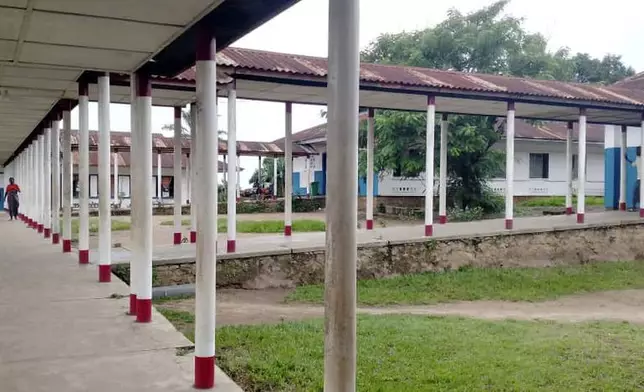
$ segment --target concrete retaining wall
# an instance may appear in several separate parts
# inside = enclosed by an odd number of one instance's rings
[[[358,246],[358,278],[363,279],[380,278],[406,274],[457,269],[464,266],[485,267],[544,267],[562,264],[582,264],[595,261],[644,260],[644,223],[634,222],[615,225],[587,225],[583,227],[572,226],[548,231],[526,231],[489,235],[401,241],[377,242]],[[217,262],[217,284],[221,287],[239,287],[253,289],[276,287],[291,287],[303,284],[322,283],[324,279],[325,252],[322,247],[292,251],[288,250],[268,253],[248,253],[236,255],[220,255]],[[194,261],[155,261],[154,271],[155,285],[159,286],[194,283],[195,269]],[[127,265],[116,266],[118,276],[127,276]]]

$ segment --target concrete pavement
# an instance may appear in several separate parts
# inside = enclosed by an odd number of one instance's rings
[[[113,276],[113,282],[98,284],[96,266],[79,267],[75,254],[61,254],[60,245],[56,246],[20,222],[9,222],[5,214],[0,214],[0,351],[0,390],[4,392],[49,392],[54,391],[77,392],[127,392],[192,391],[192,355],[177,355],[177,349],[193,345],[155,310],[151,324],[137,324],[126,314],[128,287]],[[216,377],[217,391],[241,391],[219,370]]]

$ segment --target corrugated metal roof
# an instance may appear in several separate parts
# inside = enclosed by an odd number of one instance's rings
[[[399,86],[437,88],[448,90],[518,94],[518,96],[529,96],[635,105],[644,105],[644,91],[633,90],[617,86],[607,86],[532,79],[499,75],[479,74],[404,66],[361,63],[360,81]],[[218,66],[302,76],[327,77],[327,59],[324,58],[229,47],[216,54]],[[195,81],[195,73],[194,67],[177,76],[178,79]]]
[[[122,151],[111,154],[110,159],[110,165],[114,165],[114,155],[117,156],[119,167],[129,167],[131,163],[131,154],[127,151]],[[162,164],[161,165],[162,168],[173,168],[174,166],[173,156],[170,154],[162,154],[161,157]],[[98,151],[90,151],[89,156],[90,166],[98,166],[99,159],[98,158]],[[78,151],[73,151],[72,156],[73,164],[78,165],[80,160]],[[227,164],[219,160],[219,173],[227,172]],[[186,168],[188,159],[184,156],[182,160],[182,168]],[[157,158],[153,156],[152,163],[152,167],[157,168]],[[156,172],[152,174],[156,175]]]

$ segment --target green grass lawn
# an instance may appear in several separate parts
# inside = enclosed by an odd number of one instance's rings
[[[111,225],[112,231],[121,231],[128,230],[132,227],[129,221],[114,219],[111,220]],[[90,217],[89,224],[89,233],[98,233],[99,227],[99,217]],[[72,228],[72,236],[77,239],[78,236],[80,222],[78,218],[76,218],[71,220]],[[63,224],[61,219],[60,225],[61,229]]]
[[[517,202],[516,205],[518,207],[565,207],[565,197],[561,196],[553,196],[551,197],[537,197],[525,199]],[[599,196],[587,196],[585,199],[585,206],[604,206],[604,198]],[[576,204],[577,199],[575,195],[573,198],[573,205],[577,205]]]
[[[398,315],[372,316],[359,316],[357,333],[358,345],[358,390],[364,392],[439,391],[639,391],[644,387],[643,367],[644,329],[625,323],[571,323],[559,324],[550,322],[486,321],[474,319]],[[278,391],[291,392],[322,391],[324,344],[323,320],[267,325],[220,327],[216,333],[217,364],[247,392]],[[186,312],[161,310],[193,340],[194,316]]]
[[[634,288],[644,288],[644,262],[610,262],[546,268],[466,268],[454,271],[408,275],[385,279],[358,281],[358,302],[363,305],[426,304],[464,300],[538,301],[551,299],[570,294]],[[299,286],[287,297],[287,301],[323,303],[323,285]]]
[[[282,233],[284,230],[284,224],[283,220],[241,220],[236,223],[238,233]],[[324,221],[311,219],[297,219],[292,221],[292,231],[297,232],[315,232],[324,231],[326,227]],[[224,232],[227,230],[227,219],[218,219],[218,232]],[[161,225],[166,226],[171,226],[175,223],[171,220],[161,221]],[[182,226],[189,226],[191,223],[190,219],[182,220]]]

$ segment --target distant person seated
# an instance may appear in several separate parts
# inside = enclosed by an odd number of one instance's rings
[[[9,184],[5,190],[4,201],[6,201],[8,205],[9,210],[10,220],[17,219],[19,206],[19,199],[18,194],[21,192],[19,186],[15,184],[15,180],[12,176],[9,180]]]

